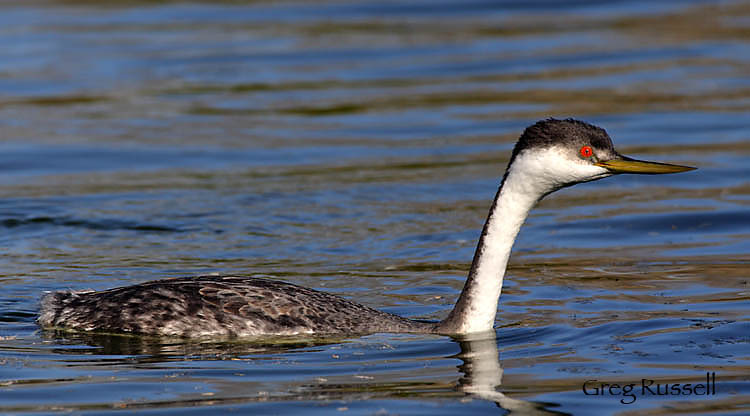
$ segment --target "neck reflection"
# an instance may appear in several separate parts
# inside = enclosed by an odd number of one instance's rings
[[[509,414],[546,415],[566,415],[568,414],[545,409],[550,404],[537,403],[509,397],[497,390],[502,383],[503,370],[500,362],[495,331],[490,331],[483,333],[453,338],[460,345],[461,351],[457,357],[464,362],[458,367],[463,375],[459,380],[457,389],[467,394],[481,399],[495,402],[497,406],[509,411]]]

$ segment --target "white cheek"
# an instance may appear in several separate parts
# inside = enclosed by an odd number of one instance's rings
[[[513,181],[521,184],[530,192],[545,194],[560,188],[561,186],[603,178],[612,175],[607,169],[594,165],[573,155],[569,155],[569,151],[559,147],[555,147],[547,149],[535,149],[531,151],[525,151],[519,154],[514,161],[511,170],[511,174],[519,177],[520,181]]]
[[[612,174],[607,169],[594,165],[589,162],[579,159],[571,161],[570,159],[561,159],[558,163],[551,163],[547,167],[547,174],[558,178],[564,184],[588,181],[603,178]]]

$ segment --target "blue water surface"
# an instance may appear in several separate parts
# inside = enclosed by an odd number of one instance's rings
[[[46,1],[0,4],[0,283],[0,414],[139,412],[149,414],[458,414],[743,414],[750,405],[750,314],[750,181],[749,4],[741,1],[540,1],[300,2]],[[103,289],[170,277],[216,273],[275,278],[326,291],[407,317],[437,320],[446,316],[462,287],[482,225],[515,141],[526,125],[547,117],[576,117],[606,128],[623,155],[699,167],[682,175],[622,176],[565,189],[545,199],[530,216],[517,240],[505,280],[494,333],[472,338],[383,334],[332,339],[197,340],[43,331],[34,323],[43,291]],[[684,386],[705,383],[707,373],[715,376],[715,394],[650,394],[640,383]],[[634,384],[632,397],[617,389],[586,390],[586,386]]]

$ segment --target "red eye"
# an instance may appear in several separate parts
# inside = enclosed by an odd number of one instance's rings
[[[584,158],[590,158],[593,154],[593,150],[590,146],[586,145],[584,145],[580,150],[580,155]]]

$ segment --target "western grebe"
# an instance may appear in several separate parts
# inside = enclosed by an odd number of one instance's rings
[[[38,324],[45,328],[63,328],[75,330],[189,337],[259,336],[313,334],[323,335],[375,333],[379,332],[404,333],[468,334],[492,330],[506,267],[513,243],[530,210],[545,196],[561,188],[622,173],[661,174],[689,171],[692,167],[635,160],[616,153],[610,138],[604,129],[573,119],[546,119],[526,128],[514,148],[508,165],[482,231],[465,285],[453,309],[444,320],[437,322],[416,321],[367,307],[334,295],[271,279],[233,276],[205,276],[160,280],[102,291],[62,292],[46,293],[42,299]]]

